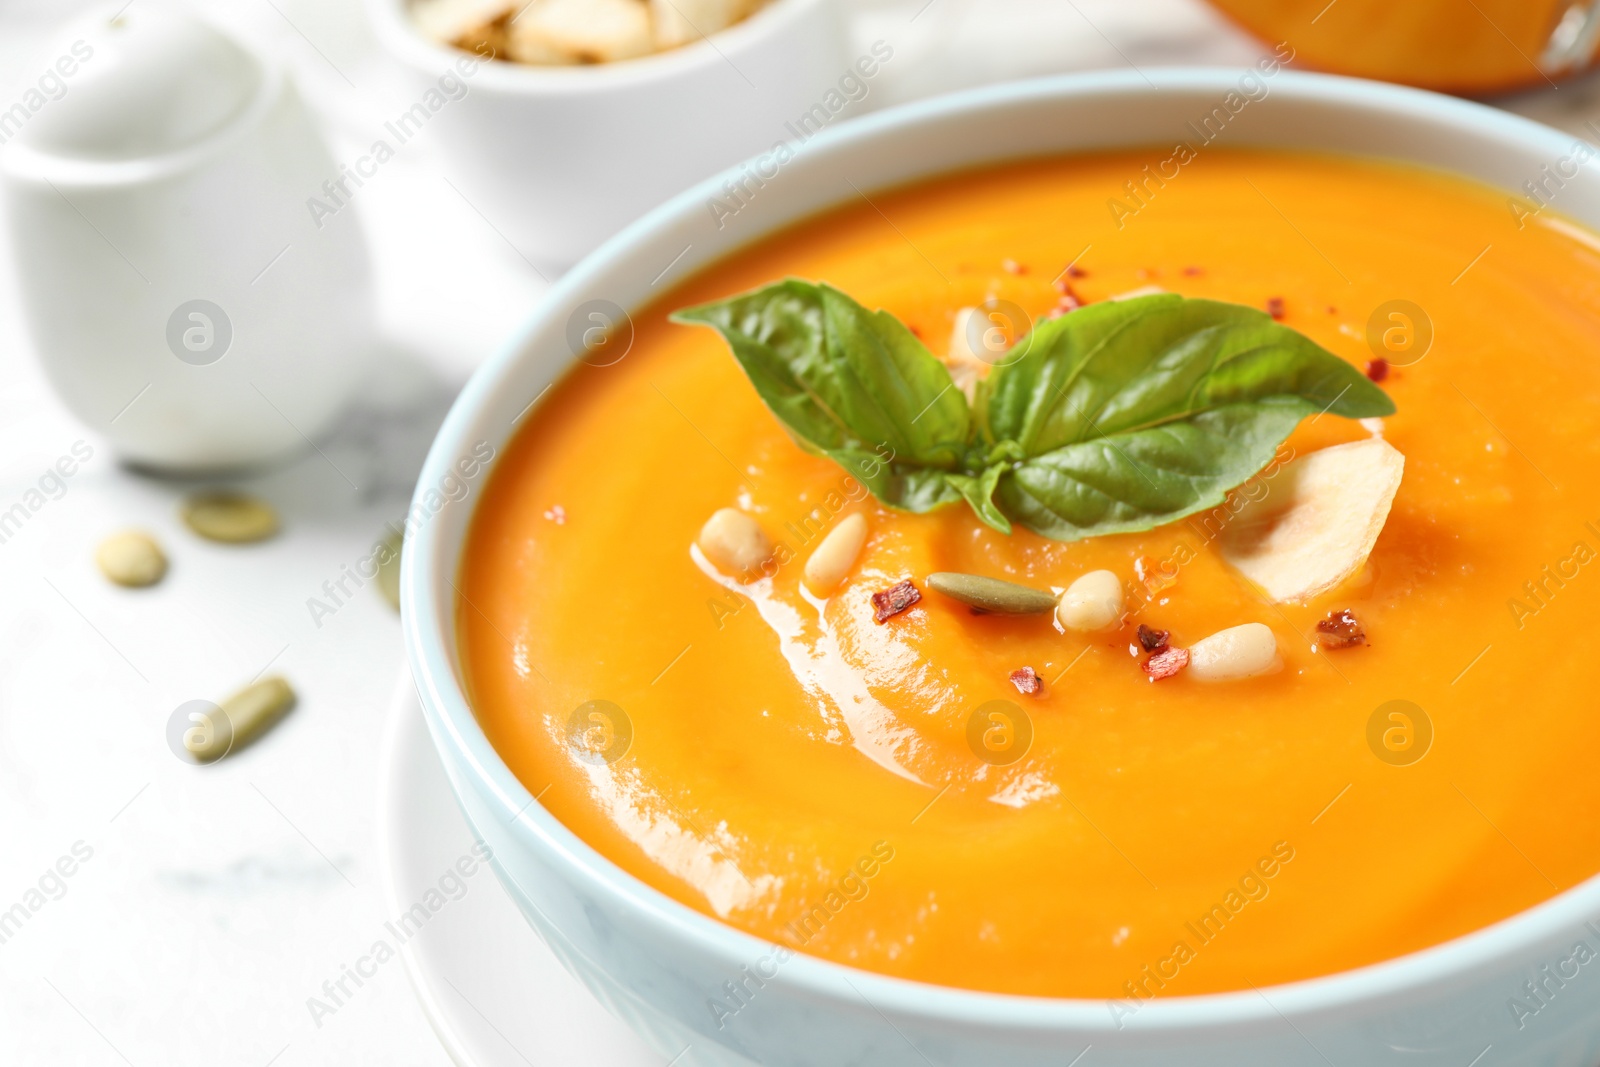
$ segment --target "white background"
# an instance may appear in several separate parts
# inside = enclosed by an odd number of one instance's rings
[[[0,254],[0,511],[11,505],[80,440],[95,451],[67,488],[0,547],[0,912],[14,904],[79,840],[94,854],[0,951],[0,1064],[274,1065],[446,1063],[398,963],[384,967],[333,1017],[315,1027],[305,1002],[380,937],[385,918],[373,837],[381,719],[402,664],[398,619],[371,589],[316,626],[305,602],[368,550],[385,522],[401,515],[431,433],[466,375],[527,315],[545,283],[438,178],[426,131],[356,200],[377,268],[380,371],[336,434],[290,465],[235,484],[267,496],[283,513],[285,533],[265,545],[237,549],[198,541],[177,523],[175,503],[190,486],[129,472],[57,403],[42,379],[17,306],[15,274],[29,267]],[[1258,51],[1195,0],[942,0],[905,2],[884,0],[851,8],[851,31],[860,46],[883,37],[897,49],[865,104],[876,107],[968,85],[1076,68],[1249,61]],[[403,94],[353,0],[225,0],[207,9],[289,63],[325,124],[338,159],[365,148]],[[168,749],[163,729],[179,703],[224,695],[269,667],[290,677],[302,697],[297,710],[260,744],[209,769],[182,764]],[[51,59],[52,26],[80,6],[55,0],[0,2],[0,101],[8,105]],[[110,588],[91,563],[96,540],[127,524],[157,531],[173,560],[167,581],[145,592]],[[1592,84],[1522,98],[1514,106],[1573,128],[1595,108]]]

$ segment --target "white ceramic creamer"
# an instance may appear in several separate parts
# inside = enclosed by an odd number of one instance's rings
[[[46,373],[67,405],[129,462],[166,469],[209,470],[255,464],[306,446],[336,417],[359,378],[370,341],[371,303],[368,258],[353,212],[314,220],[304,205],[339,171],[281,68],[184,10],[148,1],[76,22],[39,61],[41,78],[0,115],[0,176],[27,326]]]

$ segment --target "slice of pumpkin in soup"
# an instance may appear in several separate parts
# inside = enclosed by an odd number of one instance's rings
[[[1386,520],[1403,475],[1404,456],[1382,439],[1377,437],[1321,449],[1291,462],[1280,472],[1265,495],[1245,505],[1221,535],[1222,556],[1276,602],[1304,602],[1340,586],[1362,569]]]

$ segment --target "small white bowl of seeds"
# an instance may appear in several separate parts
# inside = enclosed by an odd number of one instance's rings
[[[517,0],[366,0],[381,44],[408,72],[416,101],[386,124],[387,159],[424,128],[441,149],[450,179],[475,210],[536,266],[565,267],[662,200],[722,168],[786,145],[789,155],[824,126],[865,111],[873,80],[849,53],[836,0]],[[382,165],[375,145],[373,159],[351,165],[363,175]],[[875,73],[883,60],[862,57]]]
[[[416,26],[430,39],[476,54],[490,54],[502,60],[536,66],[590,65],[633,59],[678,48],[724,30],[757,12],[768,0],[532,0],[411,0],[409,11]]]

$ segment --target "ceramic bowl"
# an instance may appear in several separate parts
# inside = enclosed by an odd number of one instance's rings
[[[1591,880],[1511,918],[1436,947],[1349,972],[1258,990],[1147,1001],[1132,1015],[1105,1001],[995,995],[894,979],[802,955],[774,968],[773,946],[689,908],[622,871],[539,806],[487,742],[463,693],[455,636],[454,580],[477,487],[491,471],[474,470],[474,490],[447,504],[439,488],[461,477],[463,457],[499,455],[528,403],[575,359],[569,325],[597,301],[633,308],[719,257],[813,213],[879,189],[967,167],[1031,155],[1138,146],[1167,149],[1239,86],[1240,70],[1175,70],[1081,75],[1001,86],[893,109],[816,137],[720,228],[705,209],[724,179],[714,178],[676,197],[605,244],[553,287],[521,333],[475,374],[444,423],[419,482],[402,577],[405,643],[432,735],[468,820],[492,849],[502,882],[533,925],[596,994],[678,1064],[1066,1065],[1090,1048],[1085,1064],[1442,1064],[1592,1065],[1600,1059],[1600,978],[1581,972],[1551,981],[1578,942],[1600,945],[1600,881]],[[1409,89],[1325,76],[1282,73],[1226,127],[1226,143],[1386,157],[1456,171],[1510,191],[1572,155],[1572,137],[1480,105]],[[1592,167],[1566,167],[1559,207],[1570,216],[1600,228],[1600,178]],[[767,977],[736,1016],[718,1021],[707,1005],[747,968]],[[1529,981],[1545,983],[1536,1016],[1512,1012]]]
[[[444,105],[428,115],[427,126],[442,148],[442,160],[459,190],[485,219],[533,262],[558,268],[569,265],[649,209],[693,182],[788,137],[785,124],[798,121],[834,90],[857,58],[848,54],[836,0],[776,0],[738,24],[678,49],[626,61],[575,67],[540,67],[493,60],[472,63],[472,55],[424,38],[409,17],[407,0],[368,0],[368,10],[381,42],[408,72],[418,102],[439,91],[440,79],[454,77],[467,91],[458,100],[447,85]]]

